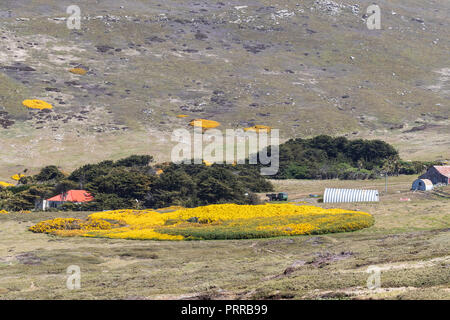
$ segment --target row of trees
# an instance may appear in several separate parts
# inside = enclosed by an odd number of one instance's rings
[[[436,163],[430,162],[407,162],[401,160],[398,153],[392,145],[380,140],[366,140],[362,139],[350,140],[344,137],[333,137],[325,135],[321,135],[310,139],[292,139],[279,146],[280,166],[278,173],[272,178],[283,179],[369,179],[379,177],[382,172],[390,175],[407,174],[418,174],[424,172],[426,168]]]
[[[68,191],[72,189],[85,189],[94,195],[95,200],[81,205],[66,203],[62,208],[68,210],[101,210],[127,208],[157,208],[175,205],[190,207],[210,204],[231,202],[241,204],[257,203],[257,198],[253,193],[272,191],[272,184],[260,175],[256,168],[241,170],[235,167],[226,165],[214,165],[210,167],[203,165],[184,165],[168,164],[157,167],[151,166],[152,157],[145,155],[134,155],[117,161],[105,161],[95,164],[87,164],[75,170],[68,176],[64,174],[55,166],[48,166],[42,169],[37,175],[20,178],[19,185],[0,190],[0,207],[14,211],[34,209],[36,202]],[[163,173],[156,175],[156,169],[161,169]]]
[[[152,166],[153,157],[148,155],[135,155],[116,161],[109,160],[94,164],[87,164],[66,175],[55,166],[47,166],[34,176],[23,176],[17,186],[0,189],[0,208],[14,211],[34,209],[36,202],[75,189],[84,189],[94,194],[95,200],[76,207],[69,203],[63,207],[68,210],[80,209],[87,210],[100,210],[126,208],[157,208],[175,205],[190,207],[209,204],[230,202],[242,204],[256,202],[257,198],[254,193],[272,191],[273,187],[259,172],[260,166],[250,165],[178,165],[171,163],[163,165]],[[291,139],[280,146],[280,166],[277,174],[268,178],[291,179],[360,179],[375,178],[382,174],[419,174],[435,163],[429,162],[406,162],[401,160],[397,152],[391,145],[379,140],[349,140],[344,137],[335,138],[323,135],[310,139]],[[162,170],[163,174],[156,174],[156,170]]]

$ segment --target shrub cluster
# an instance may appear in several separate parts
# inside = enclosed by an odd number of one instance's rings
[[[362,139],[350,140],[344,137],[333,137],[325,135],[321,135],[308,139],[292,139],[279,146],[280,162],[280,167],[277,175],[272,178],[281,179],[332,179],[336,178],[343,179],[370,179],[375,178],[386,172],[390,175],[407,174],[419,174],[425,171],[427,167],[436,164],[431,162],[407,162],[401,160],[397,151],[392,145],[380,140],[366,140]],[[266,152],[270,155],[271,150],[270,146]]]
[[[49,220],[43,221],[29,229],[34,232],[50,233],[63,236],[71,236],[75,235],[127,239],[165,240],[202,240],[225,239],[243,239],[330,233],[355,231],[372,226],[375,220],[369,213],[339,209],[327,209],[305,205],[281,204],[251,205],[219,204],[189,208],[181,208],[171,212],[161,213],[150,210],[117,210],[92,213],[86,221],[70,218]],[[111,225],[110,221],[116,222]]]
[[[270,182],[263,178],[255,168],[240,170],[235,167],[226,165],[185,165],[167,164],[156,167],[150,165],[154,158],[147,155],[135,155],[116,161],[105,161],[95,164],[87,164],[66,175],[55,166],[47,166],[34,176],[21,177],[17,186],[8,187],[0,190],[0,207],[12,211],[29,210],[34,208],[36,201],[49,198],[73,189],[83,189],[93,194],[95,200],[84,204],[66,203],[59,209],[70,211],[77,210],[89,211],[94,210],[109,210],[127,208],[136,209],[165,207],[174,205],[188,207],[219,203],[235,203],[242,204],[257,203],[258,199],[253,193],[258,192],[272,191],[272,186]]]

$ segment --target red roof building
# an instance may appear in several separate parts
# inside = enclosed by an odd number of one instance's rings
[[[51,198],[47,199],[47,201],[52,202],[72,202],[79,203],[88,202],[94,200],[94,198],[90,193],[85,190],[69,190],[68,192],[55,196]]]
[[[435,169],[441,174],[447,177],[448,178],[450,178],[450,166],[434,166]]]
[[[430,168],[429,168],[427,172],[418,178],[421,179],[427,179],[431,180],[434,185],[441,184],[450,184],[450,166],[434,166]]]

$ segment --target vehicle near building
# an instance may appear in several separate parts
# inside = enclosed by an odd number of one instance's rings
[[[288,194],[285,192],[281,192],[277,194],[277,193],[266,194],[266,196],[270,199],[267,201],[287,201],[288,199]]]

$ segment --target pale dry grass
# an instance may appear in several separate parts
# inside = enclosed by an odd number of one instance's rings
[[[162,299],[250,299],[254,298],[333,299],[450,299],[448,281],[450,275],[448,261],[450,242],[450,215],[448,211],[449,200],[424,193],[414,193],[407,191],[409,177],[397,177],[393,182],[401,184],[402,195],[394,192],[382,197],[381,203],[337,204],[333,207],[370,212],[375,218],[375,226],[357,232],[322,235],[247,240],[171,242],[79,238],[75,237],[63,238],[28,232],[27,228],[39,221],[57,216],[83,217],[90,213],[34,213],[27,215],[1,215],[0,223],[0,298],[9,299],[99,299]],[[71,264],[80,265],[82,272],[82,290],[72,291],[65,289],[66,269]],[[365,288],[368,275],[365,271],[370,264],[384,268],[381,275],[381,288],[375,291]],[[301,194],[306,193],[316,184],[326,184],[326,181],[286,181],[283,186],[290,185],[290,192]],[[17,257],[24,254],[37,256],[39,264],[28,265]],[[344,187],[356,186],[357,181],[338,182]],[[400,202],[400,197],[410,197],[410,202]],[[328,208],[332,205],[317,204]]]
[[[326,180],[298,180],[294,179],[280,180],[270,180],[274,186],[276,192],[288,192],[290,200],[307,197],[311,194],[316,194],[323,195],[325,188],[339,188],[362,189],[376,189],[384,194],[385,186],[385,179],[363,180],[340,180],[336,179]],[[417,177],[412,175],[410,176],[402,175],[400,176],[388,177],[388,194],[392,194],[408,192],[410,190],[412,183]]]

